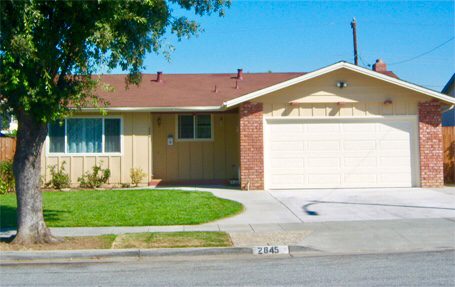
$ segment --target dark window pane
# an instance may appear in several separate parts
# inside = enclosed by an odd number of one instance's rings
[[[194,137],[194,129],[193,116],[191,115],[179,115],[178,120],[178,135],[180,139],[193,139]]]
[[[120,119],[105,119],[105,152],[120,152],[120,138],[121,140],[120,133]]]
[[[56,153],[64,153],[65,151],[65,126],[64,124],[60,125],[59,123],[53,123],[49,124],[49,152]]]
[[[68,153],[102,153],[102,119],[67,119],[67,135]]]
[[[196,118],[197,132],[196,137],[200,139],[210,139],[211,137],[211,116],[209,115],[197,115]]]

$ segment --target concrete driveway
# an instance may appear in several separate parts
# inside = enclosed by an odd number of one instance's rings
[[[245,205],[245,212],[237,216],[217,221],[218,224],[235,224],[294,223],[311,222],[376,220],[430,218],[455,218],[455,187],[441,189],[403,188],[361,189],[316,189],[251,192],[217,189],[206,189],[217,196],[238,201]]]
[[[455,218],[455,188],[437,189],[407,188],[385,188],[381,189],[321,189],[269,191],[273,197],[284,205],[300,219],[304,222],[339,221],[374,220],[401,219],[428,218]]]

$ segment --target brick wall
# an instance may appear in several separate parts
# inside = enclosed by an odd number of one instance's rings
[[[260,190],[264,189],[264,167],[263,144],[263,108],[262,103],[256,103],[248,102],[241,105],[239,109],[240,117],[240,183],[243,190],[249,189],[252,190]]]
[[[420,165],[421,187],[440,187],[444,185],[443,172],[443,146],[441,119],[441,105],[439,101],[431,101],[427,102],[419,103],[419,134],[420,156]]]

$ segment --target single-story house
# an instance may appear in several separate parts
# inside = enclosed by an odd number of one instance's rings
[[[442,125],[445,126],[455,126],[455,108],[443,113]],[[451,78],[444,87],[441,93],[446,94],[454,98],[455,98],[455,73],[454,73]]]
[[[101,162],[111,170],[110,184],[129,183],[131,168],[140,168],[147,174],[143,184],[157,182],[182,184],[199,183],[219,183],[238,180],[242,189],[261,190],[265,189],[387,187],[437,187],[443,185],[443,173],[441,113],[455,104],[455,99],[446,95],[399,79],[393,72],[388,71],[385,63],[378,60],[371,70],[342,61],[308,73],[244,73],[240,68],[236,74],[145,74],[140,85],[125,88],[124,75],[104,75],[101,79],[112,87],[98,90],[98,95],[110,103],[107,116],[101,116],[97,109],[88,108],[73,117],[66,119],[64,125],[51,125],[42,158],[43,176],[48,181],[50,172],[46,167],[65,161],[73,184],[84,171]]]

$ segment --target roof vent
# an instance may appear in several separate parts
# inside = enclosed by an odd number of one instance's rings
[[[381,60],[383,59],[377,59],[375,63],[374,65],[373,63],[373,68],[372,66],[373,71],[379,72],[383,72],[387,71],[387,65]]]
[[[243,69],[237,69],[237,79],[242,80],[243,80]]]
[[[159,83],[163,82],[162,76],[163,72],[162,71],[158,71],[157,74],[156,82],[160,82]]]

